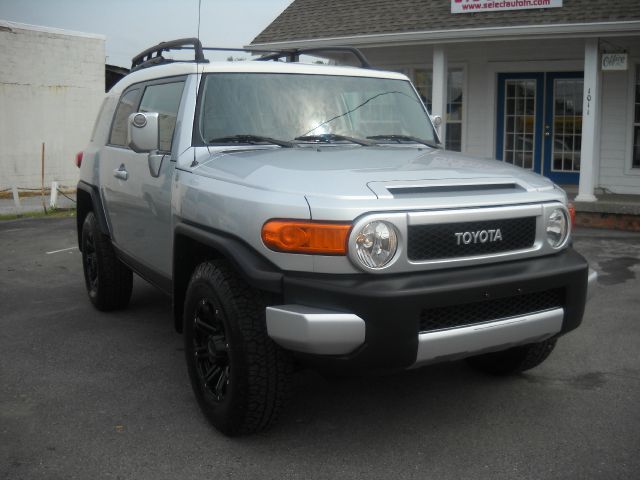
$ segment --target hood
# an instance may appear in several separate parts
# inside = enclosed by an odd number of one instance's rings
[[[371,147],[349,146],[305,146],[298,148],[278,148],[228,150],[200,155],[193,173],[255,188],[286,193],[297,193],[310,197],[329,197],[347,199],[379,198],[388,194],[387,187],[394,189],[422,187],[429,185],[509,184],[522,190],[537,191],[553,188],[553,184],[544,177],[499,161],[474,158],[456,153],[423,147],[407,146],[377,146]]]

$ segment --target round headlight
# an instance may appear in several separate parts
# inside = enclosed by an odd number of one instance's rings
[[[396,253],[397,247],[397,236],[395,228],[389,223],[381,221],[375,221],[365,225],[355,236],[355,246],[356,256],[360,263],[366,267],[373,269],[378,269],[382,268],[390,262]]]
[[[547,219],[546,231],[547,235],[547,242],[554,248],[561,248],[565,243],[569,233],[569,225],[567,216],[564,210],[556,208],[549,215]]]

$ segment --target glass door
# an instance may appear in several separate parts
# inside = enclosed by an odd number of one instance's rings
[[[496,155],[498,159],[526,169],[541,173],[543,99],[544,77],[542,73],[525,73],[523,74],[499,74],[497,133],[497,142]]]
[[[550,73],[546,75],[546,101],[544,129],[544,174],[558,184],[577,184],[579,179],[582,128],[583,100],[583,72],[573,72],[571,73]]]
[[[557,183],[566,184],[577,184],[579,179],[582,126],[583,72],[556,72],[552,73],[532,73],[498,74],[498,93],[496,147],[496,157],[508,163],[543,174]]]

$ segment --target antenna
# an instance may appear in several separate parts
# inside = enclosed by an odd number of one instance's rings
[[[199,41],[200,39],[200,33],[201,15],[201,0],[198,0],[198,16],[197,33],[197,37]]]
[[[202,46],[200,39],[201,12],[201,4],[202,0],[198,0],[198,11],[197,34],[197,38],[201,48]],[[197,167],[198,163],[196,159],[196,150],[194,147],[193,152],[193,160],[191,164],[191,168]],[[199,87],[196,87],[196,103],[197,101]],[[201,74],[197,76],[198,80],[202,79],[201,78]],[[202,71],[204,71],[204,67]],[[196,63],[197,66],[197,60]],[[197,59],[197,54],[196,57]],[[198,84],[199,86],[199,81]]]

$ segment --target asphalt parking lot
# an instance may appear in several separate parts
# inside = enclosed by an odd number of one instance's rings
[[[543,365],[522,376],[506,379],[488,377],[468,369],[463,361],[388,376],[353,378],[325,377],[307,370],[295,374],[295,392],[286,415],[275,428],[264,434],[237,439],[224,438],[204,421],[192,396],[183,360],[182,337],[174,332],[169,300],[137,278],[130,308],[110,315],[95,311],[86,299],[73,218],[51,219],[0,221],[0,479],[86,479],[90,478],[139,479],[235,478],[288,479],[461,479],[640,478],[640,234],[586,230],[577,231],[575,245],[600,273],[598,288],[580,328],[560,341],[554,353]]]

